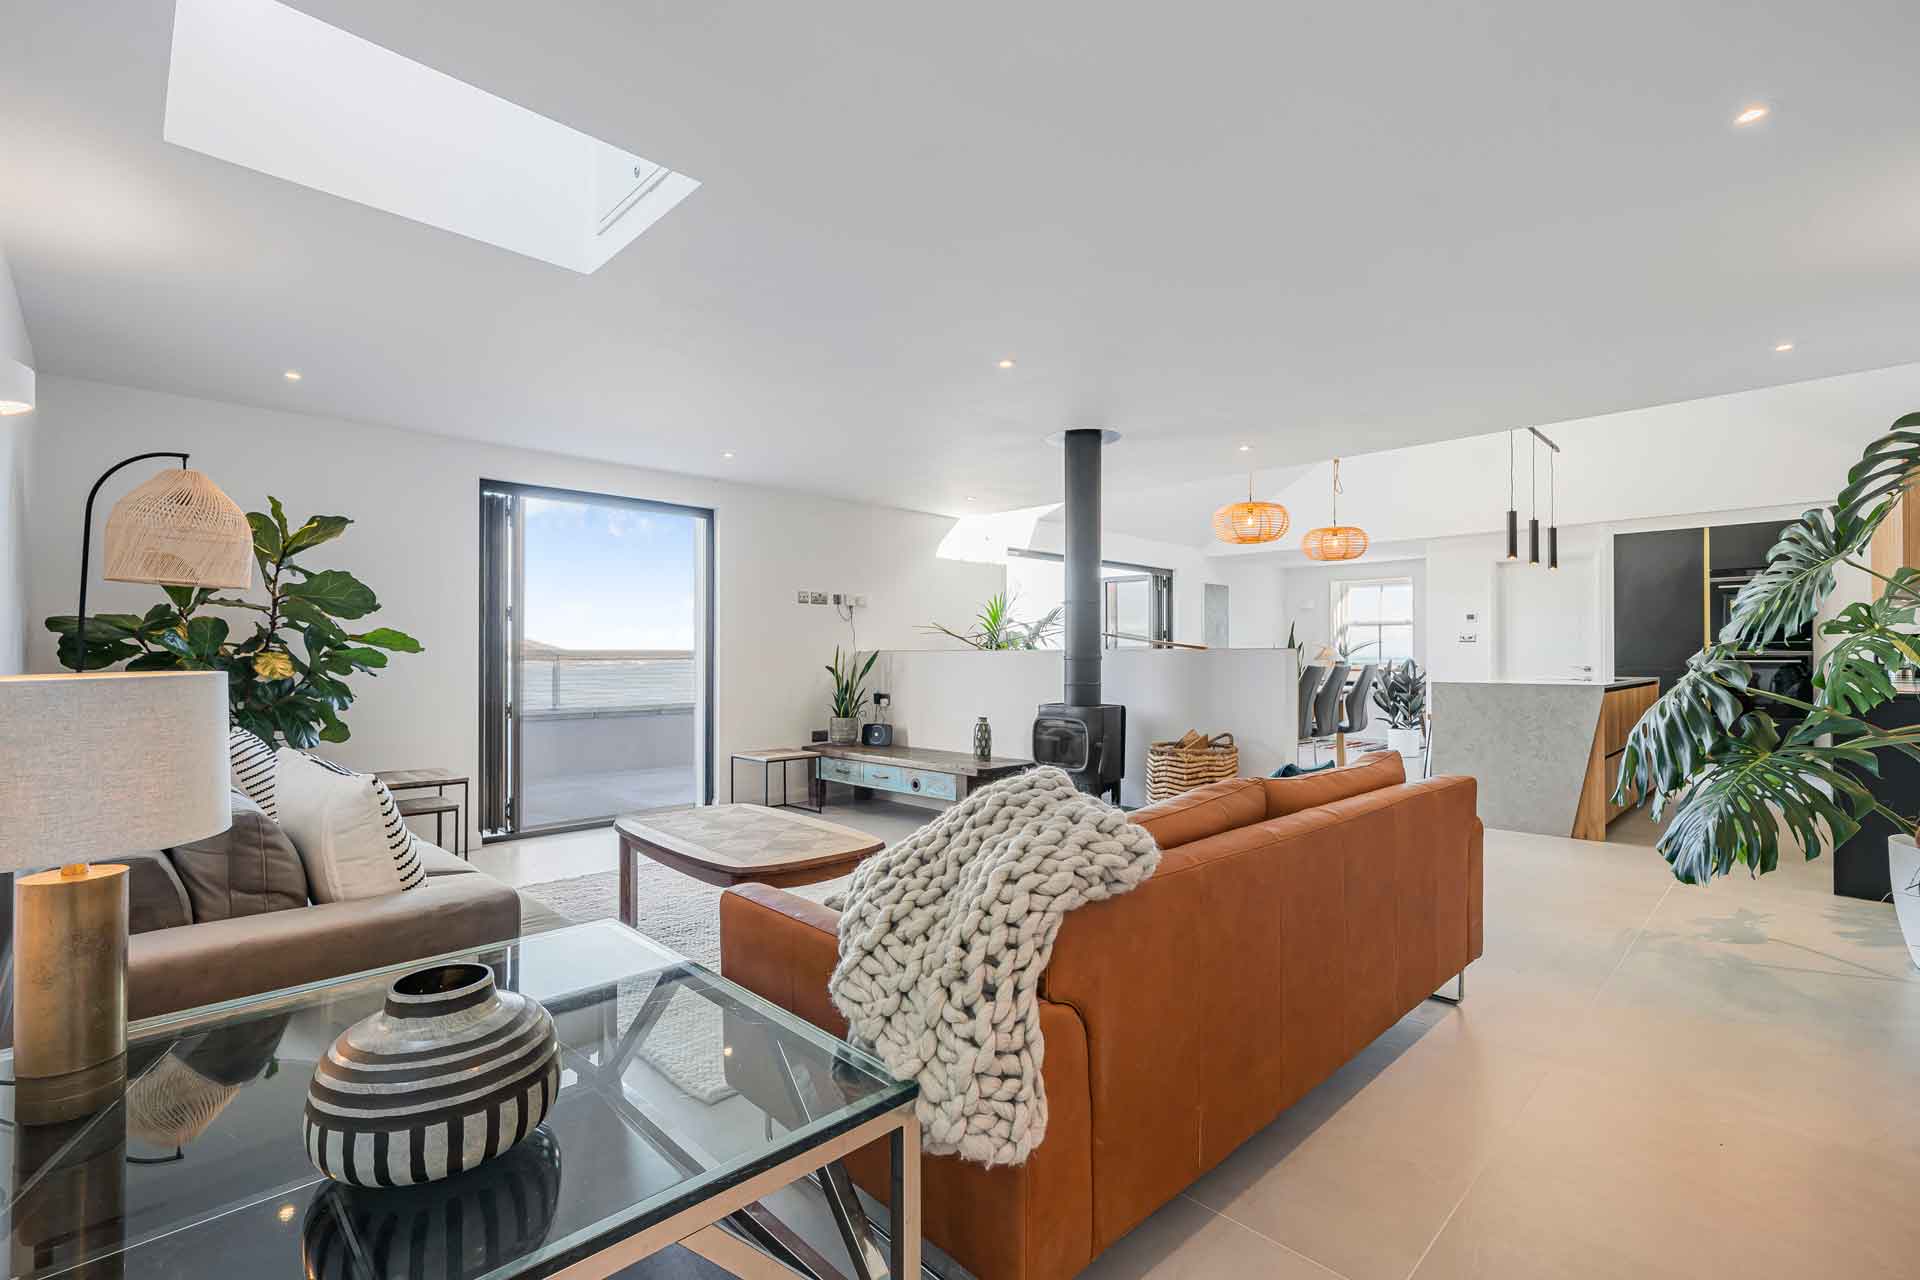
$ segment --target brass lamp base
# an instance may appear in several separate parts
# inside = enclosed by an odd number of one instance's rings
[[[128,869],[125,865],[80,863],[15,879],[14,928],[14,1063],[23,1123],[49,1123],[81,1116],[111,1103],[124,1088],[126,1071],[126,967],[128,943]]]

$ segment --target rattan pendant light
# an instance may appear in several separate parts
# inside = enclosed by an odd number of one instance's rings
[[[251,583],[253,540],[245,513],[203,473],[185,467],[162,471],[132,490],[113,507],[105,526],[104,577],[111,581],[246,589]]]
[[[1339,524],[1337,514],[1337,499],[1342,490],[1340,478],[1340,460],[1336,457],[1333,461],[1333,519],[1330,525],[1310,530],[1302,539],[1302,551],[1308,558],[1318,561],[1333,562],[1354,560],[1365,554],[1370,544],[1369,536],[1359,527]]]
[[[1248,501],[1224,505],[1213,514],[1213,526],[1216,538],[1223,542],[1235,544],[1254,544],[1270,542],[1283,537],[1290,529],[1290,515],[1282,504],[1253,500],[1253,477],[1250,471]]]

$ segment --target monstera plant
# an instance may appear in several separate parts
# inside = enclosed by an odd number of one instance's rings
[[[289,524],[278,498],[269,497],[269,513],[247,513],[267,600],[218,596],[208,588],[164,587],[167,599],[141,614],[102,613],[86,618],[84,652],[77,619],[71,615],[48,617],[44,625],[58,636],[58,660],[69,669],[97,670],[125,661],[127,670],[222,670],[228,674],[232,721],[270,741],[278,738],[298,748],[346,741],[350,735],[342,716],[355,698],[346,680],[359,672],[372,676],[387,665],[389,653],[419,653],[422,647],[414,637],[385,626],[351,633],[342,625],[375,613],[381,606],[372,590],[344,570],[312,570],[298,559],[340,536],[353,521],[343,516],[314,516],[296,527]],[[228,621],[210,609],[239,610],[256,615],[251,635],[236,640]]]
[[[1655,820],[1672,811],[1657,847],[1683,883],[1703,883],[1742,864],[1755,876],[1777,868],[1783,828],[1809,858],[1855,834],[1864,815],[1877,810],[1903,834],[1915,831],[1915,815],[1892,813],[1874,799],[1863,779],[1878,772],[1876,751],[1891,748],[1920,760],[1920,726],[1882,729],[1862,717],[1895,695],[1894,672],[1920,664],[1920,573],[1906,567],[1884,576],[1865,564],[1870,539],[1920,467],[1920,412],[1898,418],[1889,433],[1868,446],[1832,507],[1808,511],[1782,531],[1764,569],[1738,592],[1726,626],[1638,722],[1627,741],[1615,801],[1649,800]],[[1847,606],[1819,628],[1831,644],[1816,663],[1811,703],[1753,686],[1749,667],[1737,657],[1808,626],[1836,586],[1835,569],[1845,564],[1865,573],[1876,581],[1876,599]],[[1785,710],[1798,720],[1783,731],[1774,713]]]

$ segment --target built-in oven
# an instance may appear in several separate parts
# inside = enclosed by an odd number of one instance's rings
[[[1791,704],[1765,695],[1774,694],[1804,703],[1814,702],[1812,623],[1790,635],[1772,637],[1764,647],[1740,650],[1735,656],[1750,669],[1749,692],[1740,698],[1746,710],[1764,712],[1783,728],[1804,718],[1804,714]],[[1762,571],[1756,568],[1715,572],[1710,578],[1713,636],[1721,635],[1732,618],[1734,603],[1740,590]]]
[[[1760,568],[1717,571],[1709,579],[1712,616],[1712,633],[1715,638],[1721,635],[1732,619],[1735,601],[1741,589],[1762,572]],[[1788,636],[1772,638],[1759,654],[1783,657],[1811,656],[1814,647],[1810,622],[1798,632]]]

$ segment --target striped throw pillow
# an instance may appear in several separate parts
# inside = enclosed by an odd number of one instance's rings
[[[291,748],[281,748],[277,763],[277,794],[281,824],[298,851],[308,876],[310,897],[317,903],[381,896],[413,889],[427,882],[417,839],[406,825],[389,790],[378,779]]]
[[[277,752],[275,747],[248,730],[234,724],[230,729],[231,785],[249,798],[271,819],[278,820],[276,797]]]

